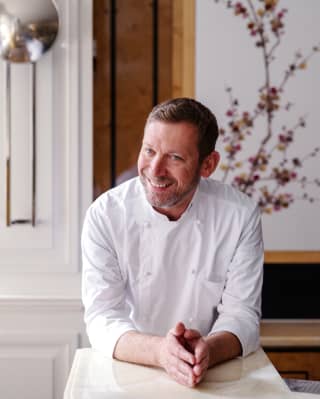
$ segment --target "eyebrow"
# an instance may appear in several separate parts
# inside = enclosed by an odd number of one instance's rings
[[[183,158],[184,158],[189,155],[185,153],[173,149],[168,151],[165,153],[173,155],[177,155]],[[142,141],[142,146],[149,147],[153,149],[154,147],[153,145],[147,142]]]

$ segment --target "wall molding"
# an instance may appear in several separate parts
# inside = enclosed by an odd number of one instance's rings
[[[309,319],[305,320],[293,319],[284,320],[278,319],[277,320],[269,319],[261,321],[261,331],[260,335],[261,345],[265,348],[277,347],[288,348],[305,348],[320,347],[320,319]]]
[[[36,313],[43,310],[54,312],[59,311],[71,312],[75,311],[79,312],[83,311],[83,306],[80,298],[59,298],[41,297],[19,296],[0,296],[0,312],[7,311],[21,311],[29,313]]]

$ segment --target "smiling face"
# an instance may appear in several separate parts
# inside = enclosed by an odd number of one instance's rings
[[[138,169],[141,181],[144,187],[147,199],[152,206],[159,212],[167,215],[170,219],[174,220],[178,219],[190,203],[199,182],[200,176],[208,177],[212,172],[216,165],[212,168],[212,158],[210,156],[199,165],[198,136],[197,128],[191,124],[186,122],[172,123],[153,121],[146,125],[142,146],[138,160]]]

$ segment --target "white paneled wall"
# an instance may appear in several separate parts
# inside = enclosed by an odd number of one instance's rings
[[[62,398],[63,392],[76,348],[88,345],[82,322],[82,309],[78,300],[16,298],[1,301],[0,312],[2,323],[0,334],[0,393],[7,399],[29,398],[36,399],[47,398],[57,399]]]
[[[52,48],[36,65],[37,77],[36,81],[37,103],[36,125],[37,131],[37,168],[36,227],[27,224],[6,226],[6,107],[6,64],[0,60],[0,293],[0,396],[7,399],[61,399],[76,347],[88,346],[84,328],[80,293],[81,277],[80,236],[83,217],[92,197],[92,2],[85,0],[57,0],[60,20],[58,37]],[[31,125],[31,66],[25,65],[11,65],[11,93],[12,101],[11,122],[12,150],[11,199],[12,219],[31,218],[31,154],[30,147]]]

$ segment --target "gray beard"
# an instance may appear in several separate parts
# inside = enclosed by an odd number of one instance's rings
[[[146,177],[141,177],[140,175],[140,180],[143,186],[147,200],[150,204],[152,207],[165,209],[169,209],[176,205],[180,202],[194,190],[197,186],[200,180],[200,174],[196,173],[193,180],[191,182],[188,189],[185,192],[181,193],[174,193],[171,197],[164,201],[157,198],[153,198],[152,194],[150,195],[147,190],[145,181]]]

